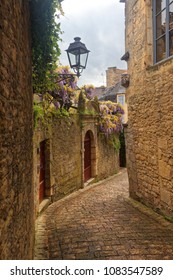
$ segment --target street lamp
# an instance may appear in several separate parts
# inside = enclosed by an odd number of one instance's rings
[[[88,55],[90,51],[86,48],[85,44],[83,44],[80,40],[82,39],[79,37],[75,37],[74,40],[74,42],[70,44],[67,50],[66,50],[70,66],[73,69],[77,76],[78,77],[80,76],[84,68],[85,70],[87,62],[88,58]]]

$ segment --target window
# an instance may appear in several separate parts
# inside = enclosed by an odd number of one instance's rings
[[[154,63],[156,63],[173,55],[173,0],[153,0],[153,9],[154,39]]]
[[[119,95],[117,95],[117,103],[120,103],[123,107],[125,104],[125,95],[123,94]]]

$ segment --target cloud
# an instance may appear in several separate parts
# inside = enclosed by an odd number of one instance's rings
[[[124,4],[119,3],[119,0],[89,0],[85,1],[79,0],[64,0],[62,4],[65,16],[61,18],[61,29],[65,32],[62,36],[63,41],[60,46],[62,53],[60,61],[63,65],[67,65],[68,61],[64,50],[68,48],[69,44],[73,41],[74,37],[81,37],[81,40],[91,52],[90,51],[87,67],[80,78],[79,85],[86,84],[93,84],[96,86],[103,85],[103,80],[105,83],[105,72],[107,68],[115,66],[122,69],[126,69],[126,63],[121,61],[120,58],[125,53],[124,46]]]

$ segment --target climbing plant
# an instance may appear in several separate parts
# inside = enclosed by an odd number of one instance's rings
[[[77,87],[77,78],[74,77],[70,71],[69,67],[67,66],[60,66],[54,71],[53,82],[50,89],[45,93],[43,94],[37,94],[37,101],[34,102],[34,115],[35,119],[34,121],[36,125],[38,119],[39,119],[46,124],[50,123],[52,119],[52,116],[59,116],[57,117],[69,116],[68,110],[69,112],[69,110],[73,105]]]
[[[102,132],[107,136],[108,136],[114,133],[120,132],[122,129],[122,122],[121,120],[124,113],[124,111],[122,107],[119,103],[115,103],[110,101],[101,101],[103,102],[99,102],[100,112],[100,131]]]
[[[74,102],[76,104],[78,104],[78,110],[79,114],[88,114],[92,112],[93,111],[87,109],[89,109],[88,106],[88,102],[90,102],[92,98],[92,89],[95,87],[92,85],[83,85],[78,92],[75,97]]]
[[[101,101],[103,102],[99,102],[100,114],[99,122],[99,126],[100,132],[104,134],[106,141],[113,146],[116,152],[119,152],[121,145],[119,138],[119,133],[120,135],[123,128],[122,123],[122,116],[124,113],[124,111],[122,107],[119,103],[115,103],[110,101]]]
[[[93,99],[92,98],[92,91],[94,88],[94,86],[92,85],[85,85],[81,87],[82,92],[83,92],[85,97],[89,100]]]
[[[57,65],[57,61],[60,54],[60,50],[59,45],[61,33],[60,23],[58,23],[57,19],[63,13],[61,5],[61,0],[31,0],[30,3],[31,28],[32,50],[33,76],[33,88],[34,92],[40,93],[44,93],[51,88],[53,80],[53,72]]]
[[[68,66],[60,66],[55,70],[54,75],[54,87],[53,89],[49,91],[49,93],[53,98],[53,102],[56,108],[61,110],[62,108],[68,111],[74,102],[74,99],[76,94],[77,86],[77,79],[71,72]]]
[[[98,123],[99,131],[104,137],[108,143],[112,144],[117,152],[120,148],[120,142],[118,138],[120,133],[121,133],[123,128],[122,123],[122,117],[124,113],[124,110],[121,104],[109,101],[99,101],[97,97],[92,98],[92,90],[94,87],[90,85],[87,85],[82,87],[79,95],[78,96],[78,110],[79,114],[85,115],[86,114],[95,115],[98,117]],[[93,114],[93,110],[94,110],[94,114]]]

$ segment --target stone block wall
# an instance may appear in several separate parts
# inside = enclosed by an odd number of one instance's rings
[[[104,135],[99,135],[98,138],[98,161],[97,165],[98,175],[97,177],[99,181],[100,180],[107,178],[107,177],[115,174],[118,173],[119,169],[119,152],[115,150],[115,149],[112,144],[108,143],[107,139],[106,141]]]
[[[143,1],[137,0],[132,0],[130,1],[126,1],[125,8],[125,36],[126,52],[128,51],[130,55],[130,59],[128,61],[128,73],[130,76],[130,87],[127,93],[127,100],[130,95],[141,91],[141,85],[145,85],[146,68],[153,64],[153,44],[152,21],[152,1],[150,0]]]
[[[126,1],[126,49],[130,54],[130,58],[128,62],[128,72],[130,75],[130,85],[126,92],[128,103],[128,126],[126,134],[127,162],[130,186],[130,195],[134,198],[139,200],[156,210],[166,215],[173,217],[173,132],[172,128],[173,124],[173,92],[172,88],[173,84],[173,60],[171,58],[156,65],[153,65],[152,20],[152,1],[147,1],[134,0],[130,1]]]
[[[33,205],[32,173],[32,94],[31,71],[31,60],[30,43],[28,1],[20,0],[10,1],[1,0],[0,3],[0,92],[0,259],[32,259],[34,228]]]
[[[55,185],[54,188],[54,194],[53,199],[56,200],[61,198],[81,188],[81,179],[82,175],[81,164],[81,137],[80,126],[77,116],[76,117],[57,120],[54,123],[52,130],[52,175],[54,178]]]
[[[122,74],[127,70],[119,69],[116,67],[109,67],[106,71],[106,86],[109,87],[113,86],[119,82],[121,81],[121,74]]]
[[[52,125],[49,129],[49,134],[46,130],[39,128],[35,131],[34,140],[34,181],[35,197],[34,201],[35,209],[35,215],[38,215],[39,207],[39,169],[40,159],[39,152],[40,142],[46,141],[46,148],[47,152],[45,152],[46,164],[45,169],[46,179],[45,184],[46,192],[44,198],[51,198],[51,201],[56,201],[85,186],[84,181],[84,140],[86,134],[89,130],[92,136],[91,147],[91,177],[97,181],[105,178],[118,172],[119,168],[119,157],[113,146],[107,143],[104,138],[99,136],[98,129],[98,121],[97,116],[87,115],[80,116],[76,114],[69,117],[64,117],[59,119],[55,118]]]

